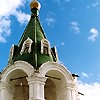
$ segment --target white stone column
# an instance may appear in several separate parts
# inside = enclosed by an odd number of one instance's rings
[[[68,93],[67,97],[70,99],[68,100],[77,100],[77,95],[76,82],[72,81],[70,82],[68,82],[67,85],[67,95]]]
[[[73,99],[71,100],[77,100],[78,96],[77,91],[76,90],[72,90],[72,97]]]
[[[29,86],[29,100],[44,100],[44,87],[46,79],[46,77],[42,77],[37,74],[35,74],[32,76],[27,78]]]
[[[13,100],[14,91],[13,87],[11,87],[8,83],[4,82],[1,82],[0,85],[0,100]]]
[[[67,88],[66,90],[67,96],[67,100],[72,100],[72,98],[71,93],[72,93],[71,89]]]

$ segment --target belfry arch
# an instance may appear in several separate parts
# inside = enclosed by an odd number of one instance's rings
[[[29,96],[29,86],[26,78],[27,74],[22,70],[20,69],[16,69],[18,70],[15,70],[11,73],[10,74],[7,78],[8,82],[11,86],[12,88],[13,86],[13,99],[11,100],[28,100]]]
[[[27,77],[31,75],[34,71],[34,69],[31,65],[26,62],[22,61],[18,61],[16,62],[12,65],[8,67],[4,70],[2,76],[0,77],[2,77],[0,85],[2,88],[0,88],[0,100],[7,100],[5,99],[10,100],[28,100],[29,96],[29,87],[28,82],[26,78]]]
[[[57,100],[56,89],[56,87],[54,83],[51,79],[48,78],[45,83],[44,90],[44,98],[47,100]]]
[[[74,97],[78,94],[75,94],[76,90],[75,92],[76,87],[74,82],[73,81],[73,77],[72,77],[70,72],[68,71],[66,67],[60,64],[53,62],[47,62],[43,64],[40,68],[40,74],[47,77],[47,79],[44,86],[45,99],[48,100],[73,100],[77,99]],[[73,99],[72,96],[72,95],[74,95]]]

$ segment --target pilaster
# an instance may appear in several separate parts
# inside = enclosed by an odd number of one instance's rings
[[[29,86],[29,100],[44,100],[44,87],[46,79],[46,77],[39,76],[36,72],[33,76],[27,78]]]
[[[13,100],[14,90],[12,86],[11,88],[11,85],[6,82],[1,82],[0,85],[0,100]]]
[[[63,83],[61,89],[60,87],[58,91],[57,89],[57,100],[76,100],[76,87],[75,89],[76,85],[73,81],[68,81],[70,82],[65,82],[64,85]]]

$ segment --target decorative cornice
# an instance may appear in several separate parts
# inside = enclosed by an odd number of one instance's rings
[[[38,83],[45,84],[45,82],[47,78],[46,77],[42,77],[37,73],[35,73],[31,76],[26,78],[28,82],[28,84]]]

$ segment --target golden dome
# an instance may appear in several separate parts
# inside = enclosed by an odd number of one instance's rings
[[[37,0],[33,0],[30,5],[31,9],[33,8],[37,8],[39,10],[41,5],[40,4]]]

